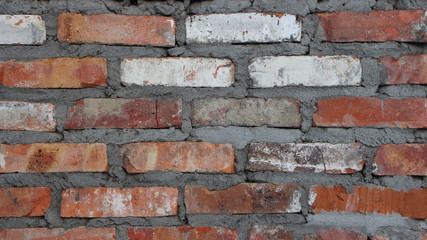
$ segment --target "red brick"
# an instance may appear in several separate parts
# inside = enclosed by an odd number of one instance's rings
[[[139,187],[128,189],[96,187],[95,188],[73,189],[66,189],[61,195],[61,217],[85,217],[89,218],[104,217],[154,217],[176,215],[178,210],[178,189],[166,187]]]
[[[427,240],[427,230],[418,230],[398,229],[393,229],[392,231],[386,230],[378,234],[376,234],[370,239],[373,240],[392,240],[396,239],[415,240]]]
[[[72,13],[61,13],[58,17],[58,37],[59,41],[64,41],[74,43],[95,43],[110,44],[133,45],[175,46],[175,33],[176,23],[175,18],[159,16],[141,16],[119,15],[110,14],[88,15],[84,15]]]
[[[421,98],[412,98],[400,100],[396,99],[386,99],[382,100],[373,98],[353,97],[342,97],[323,100],[319,101],[317,105],[317,111],[313,117],[313,122],[315,126],[334,127],[388,127],[411,128],[427,128],[427,99]]]
[[[414,175],[427,176],[427,144],[390,144],[378,147],[374,159],[374,164],[376,167],[373,174],[380,175]]]
[[[151,142],[149,143],[132,143],[124,145],[121,150],[123,161],[123,166],[128,173],[143,173],[154,170],[168,170],[185,172],[234,173],[234,150],[231,144],[212,144],[204,142]]]
[[[0,101],[0,129],[7,130],[19,130],[42,131],[52,132],[56,131],[55,109],[55,105],[51,104],[43,103],[32,103],[28,102],[8,101]]]
[[[101,58],[84,58],[80,59],[66,58],[57,58],[55,59],[44,59],[39,61],[29,62],[0,62],[0,84],[9,87],[34,88],[78,88],[102,86],[107,85],[107,71],[106,60]]]
[[[404,217],[419,218],[427,218],[427,188],[405,191],[395,191],[394,189],[378,187],[358,186],[353,189],[352,193],[348,193],[344,187],[338,186],[326,187],[317,185],[312,187],[310,193],[310,201],[311,211],[316,214],[323,211],[328,212],[334,211],[341,212],[370,213],[389,214],[398,213]]]
[[[180,227],[169,227],[147,228],[128,228],[128,234],[129,240],[173,240],[237,240],[238,236],[236,231],[225,228],[219,227],[199,227],[184,226]]]
[[[107,149],[106,145],[98,143],[88,144],[54,143],[34,143],[36,144],[18,145],[10,145],[0,144],[0,173],[27,172],[106,172],[108,168]]]
[[[326,13],[321,13],[317,15],[323,32],[323,39],[327,41],[337,42],[372,41],[378,42],[385,41],[420,42],[427,42],[427,34],[425,30],[427,23],[426,11],[422,10],[397,10],[393,11],[373,11],[367,14],[363,13],[344,12]]]
[[[249,240],[271,240],[275,239],[286,240],[293,240],[295,239],[295,235],[293,231],[287,229],[283,226],[270,226],[254,225],[249,233]]]
[[[427,55],[405,55],[395,59],[390,56],[384,56],[379,58],[379,61],[385,68],[387,75],[383,83],[387,85],[390,84],[427,84]]]
[[[45,228],[33,228],[11,229],[0,231],[0,240],[10,240],[14,239],[31,240],[53,239],[68,240],[78,239],[93,240],[115,240],[115,228],[93,228],[79,227],[77,228],[68,229],[58,228],[51,229]]]
[[[204,213],[211,214],[231,214],[254,213],[275,213],[298,212],[301,210],[300,199],[300,187],[293,184],[283,184],[279,185],[259,183],[243,183],[224,190],[210,191],[206,187],[198,186],[185,186],[185,201],[187,213],[194,214]]]
[[[181,111],[182,107],[181,101],[174,100],[170,99],[156,102],[155,100],[147,99],[122,99],[116,98],[112,99],[92,98],[86,98],[76,102],[69,112],[64,128],[69,129],[100,128],[156,128],[181,127],[182,115]]]
[[[0,188],[0,217],[26,217],[43,216],[50,205],[51,201],[51,189],[44,187],[23,187],[21,188]]]
[[[346,240],[367,240],[368,236],[360,232],[359,232],[352,230],[348,230],[333,229],[329,230],[321,231],[316,234],[308,234],[304,236],[304,240],[329,240],[333,239]]]

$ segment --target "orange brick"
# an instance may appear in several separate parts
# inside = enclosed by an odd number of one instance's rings
[[[178,189],[166,187],[140,187],[128,189],[96,187],[95,188],[73,189],[67,189],[61,194],[62,198],[61,203],[61,217],[85,217],[89,218],[102,217],[154,217],[176,215],[178,210]]]
[[[140,239],[149,240],[213,240],[237,240],[238,236],[236,231],[225,228],[219,227],[199,227],[184,226],[180,227],[169,227],[147,228],[128,228],[128,234],[129,240],[142,240]]]
[[[27,172],[106,172],[108,168],[107,149],[106,145],[97,143],[89,144],[54,143],[34,143],[36,144],[18,145],[10,145],[0,144],[0,173]]]
[[[292,240],[296,239],[294,231],[289,230],[287,229],[283,226],[272,226],[254,225],[251,230],[250,230],[248,239],[251,240],[271,240],[275,239],[286,240]]]
[[[373,11],[367,14],[363,13],[344,12],[324,13],[318,14],[319,22],[324,34],[323,39],[329,41],[335,42],[372,41],[380,42],[385,41],[421,42],[427,42],[427,34],[425,30],[427,23],[426,11],[422,10],[397,10],[393,11]]]
[[[317,111],[313,117],[313,122],[315,126],[334,127],[354,127],[358,126],[363,127],[388,127],[411,128],[427,128],[427,99],[423,98],[412,98],[400,100],[396,99],[386,99],[382,100],[373,98],[355,97],[342,97],[323,100],[319,101],[317,105]]]
[[[156,16],[137,16],[109,14],[89,15],[84,15],[72,13],[61,13],[58,17],[58,37],[59,41],[64,41],[74,43],[95,43],[110,44],[133,45],[175,46],[175,36],[176,20],[170,17]]]
[[[205,187],[197,186],[185,186],[185,201],[187,213],[194,214],[204,213],[209,214],[223,214],[227,213],[231,214],[254,213],[275,213],[298,212],[302,209],[299,200],[301,194],[299,186],[292,184],[283,184],[279,185],[259,183],[243,183],[224,190],[210,191]]]
[[[82,239],[89,240],[115,240],[115,228],[93,228],[79,227],[77,228],[68,229],[58,228],[51,229],[45,228],[33,228],[11,229],[0,231],[0,240],[24,239],[27,240],[57,239],[64,240]]]
[[[0,217],[26,217],[43,216],[50,205],[51,201],[51,189],[44,187],[24,187],[22,188],[0,188]]]
[[[304,240],[329,240],[333,239],[346,240],[367,240],[368,236],[360,232],[359,232],[352,230],[331,229],[327,230],[321,231],[315,234],[307,234],[304,236]]]
[[[370,213],[389,214],[398,213],[404,217],[419,218],[427,218],[427,188],[405,191],[396,191],[389,188],[358,186],[353,189],[353,193],[348,193],[345,188],[338,186],[326,187],[317,185],[312,187],[310,193],[310,201],[311,211],[316,214],[323,211],[328,212],[334,211],[341,212],[348,211],[346,212]]]
[[[121,150],[124,168],[129,173],[142,173],[154,170],[168,170],[186,172],[209,172],[234,173],[234,150],[231,144],[212,144],[204,142],[153,142],[151,143],[132,143],[124,145]]]
[[[80,88],[102,86],[107,86],[107,71],[106,60],[101,58],[84,58],[80,59],[66,58],[57,58],[55,59],[44,59],[39,61],[29,62],[0,62],[0,83],[8,87],[33,88]]]

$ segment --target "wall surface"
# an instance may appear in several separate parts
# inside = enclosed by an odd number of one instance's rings
[[[193,0],[176,1],[110,0],[0,0],[0,15],[37,15],[41,17],[0,16],[0,239],[24,239],[56,237],[67,239],[392,239],[427,239],[427,0]],[[245,14],[209,15],[220,13],[251,13]]]

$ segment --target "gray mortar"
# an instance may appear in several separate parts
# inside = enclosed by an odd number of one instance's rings
[[[427,143],[427,130],[388,128],[326,128],[310,127],[317,100],[333,97],[350,96],[389,98],[427,97],[427,87],[416,85],[381,86],[384,69],[377,63],[376,58],[387,55],[398,57],[405,54],[426,54],[427,50],[424,44],[390,42],[380,43],[332,43],[322,42],[317,20],[314,13],[321,12],[348,11],[365,13],[375,10],[412,9],[427,9],[427,1],[423,0],[245,0],[186,0],[148,1],[138,0],[138,5],[131,5],[130,1],[98,0],[75,1],[71,0],[39,1],[21,0],[0,0],[0,14],[41,14],[46,23],[47,31],[47,42],[40,46],[0,46],[0,61],[27,61],[45,58],[70,57],[102,57],[108,60],[108,86],[88,89],[25,89],[0,87],[0,100],[9,100],[56,103],[57,107],[58,132],[54,133],[45,133],[26,131],[0,131],[0,143],[13,144],[25,144],[39,142],[100,142],[108,144],[109,173],[44,173],[0,174],[0,187],[46,186],[53,189],[52,204],[45,217],[23,218],[0,218],[0,229],[31,227],[117,227],[117,239],[126,239],[127,227],[175,226],[180,225],[202,226],[206,225],[227,227],[238,230],[240,239],[245,239],[252,224],[271,225],[282,225],[306,234],[332,227],[350,228],[369,234],[391,231],[404,238],[409,230],[427,229],[426,221],[400,217],[397,213],[393,215],[338,213],[326,213],[311,215],[307,210],[308,193],[311,185],[321,184],[327,186],[342,185],[351,191],[351,187],[356,185],[383,186],[401,190],[416,189],[427,186],[427,178],[414,176],[376,176],[372,174],[372,159],[374,147],[394,143]],[[57,16],[61,12],[72,12],[86,14],[162,15],[175,17],[177,21],[176,47],[171,48],[59,43],[56,38]],[[364,171],[348,175],[317,173],[287,173],[263,171],[253,172],[246,170],[247,160],[247,145],[251,142],[314,142],[347,143],[358,142],[370,147],[368,160]],[[129,188],[139,186],[167,186],[180,188],[178,216],[152,218],[60,218],[60,192],[68,188],[80,188],[97,186]],[[303,22],[302,43],[242,44],[185,44],[185,16],[193,14],[251,12],[264,12],[300,13]],[[236,174],[208,174],[153,171],[148,173],[128,175],[123,169],[118,148],[125,143],[147,141],[187,141],[206,141],[214,143],[231,143],[236,149]],[[106,129],[62,130],[68,109],[76,100],[87,97],[111,98],[146,98],[161,99],[173,97],[183,99],[183,124],[181,129]],[[339,55],[357,55],[361,60],[363,71],[363,85],[356,87],[281,87],[270,89],[254,89],[247,68],[248,62],[255,57],[289,55]],[[243,182],[295,183],[301,185],[303,193],[301,197],[304,212],[293,214],[186,215],[183,192],[186,185],[201,185],[213,190],[224,189]],[[136,86],[124,87],[120,84],[119,64],[126,57],[163,57],[167,56],[229,58],[236,64],[236,83],[229,88],[140,87]],[[301,129],[283,129],[263,127],[193,127],[190,118],[190,106],[193,100],[212,97],[237,98],[251,97],[270,98],[293,98],[301,101],[301,114],[304,120]]]

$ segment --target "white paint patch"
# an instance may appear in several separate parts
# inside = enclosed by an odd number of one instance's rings
[[[8,101],[0,101],[0,129],[17,130],[47,131],[56,131],[56,122],[54,118],[55,112],[55,106],[51,104],[39,103],[20,102]]]
[[[107,209],[111,210],[111,215],[116,216],[123,216],[133,214],[128,210],[132,209],[131,193],[126,190],[122,192],[117,192],[117,190],[115,189],[108,189],[108,193],[104,194],[103,204],[105,209]]]
[[[121,64],[121,82],[125,85],[137,84],[143,86],[158,85],[167,86],[190,87],[230,87],[234,82],[234,65],[230,60],[209,58],[140,58],[138,59],[125,59]]]
[[[256,43],[270,42],[301,41],[301,22],[296,15],[288,14],[253,13],[234,13],[232,14],[219,14],[197,15],[186,17],[186,34],[188,43],[203,43],[226,42],[237,43],[258,42]]]
[[[301,205],[300,201],[301,193],[297,190],[295,191],[294,191],[292,196],[292,200],[290,204],[288,212],[293,213],[302,211],[301,210]]]
[[[43,44],[46,40],[46,33],[45,24],[41,17],[37,15],[0,15],[0,44],[15,44],[34,45],[38,45]]]
[[[5,169],[6,165],[6,161],[5,158],[6,156],[0,153],[0,168],[1,168]]]
[[[316,192],[312,190],[310,190],[309,195],[309,199],[308,204],[311,206],[314,202],[316,200],[317,196]]]
[[[362,70],[360,61],[357,57],[338,55],[336,56],[295,56],[261,57],[253,59],[249,66],[250,75],[253,80],[254,87],[259,88],[269,88],[277,86],[294,86],[298,85],[307,86],[356,86],[361,84],[361,78]]]

